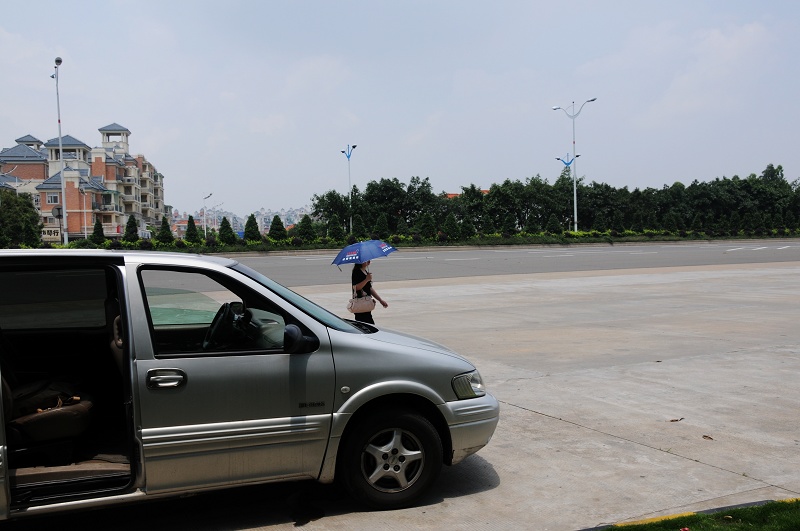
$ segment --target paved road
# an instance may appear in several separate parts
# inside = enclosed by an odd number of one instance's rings
[[[491,392],[501,401],[501,420],[491,444],[457,466],[445,469],[436,486],[417,508],[376,513],[360,512],[335,489],[310,482],[240,489],[151,504],[70,516],[50,523],[60,528],[171,529],[250,529],[287,530],[302,526],[310,530],[505,529],[576,530],[618,522],[757,501],[800,497],[800,385],[800,329],[797,325],[800,276],[797,242],[768,242],[749,245],[649,246],[614,247],[603,269],[544,272],[550,256],[562,261],[601,260],[591,249],[547,249],[423,252],[426,261],[409,260],[397,271],[389,268],[412,253],[403,251],[375,264],[376,282],[390,306],[375,313],[379,325],[420,334],[461,351],[479,367]],[[428,279],[382,280],[388,274],[419,274],[416,269],[441,272],[454,257],[486,270],[475,258],[495,253],[496,274],[451,275]],[[342,316],[346,296],[338,276],[333,283],[320,278],[315,285],[298,282],[297,291]],[[298,270],[314,271],[313,256],[245,260],[284,274],[288,285]],[[40,529],[47,521],[16,526],[20,529]],[[532,265],[535,273],[514,270]]]
[[[376,281],[414,280],[493,275],[612,270],[620,269],[800,261],[800,240],[794,239],[769,240],[627,244],[621,245],[526,246],[480,248],[402,249],[383,259],[376,259],[371,267]],[[237,259],[289,287],[335,284],[347,285],[352,266],[337,267],[330,264],[337,252],[303,252],[237,257]]]

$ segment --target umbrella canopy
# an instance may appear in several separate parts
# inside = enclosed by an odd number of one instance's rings
[[[336,265],[352,263],[359,264],[377,258],[385,256],[392,252],[397,251],[394,247],[380,240],[368,240],[349,245],[341,250],[332,262],[332,264]]]

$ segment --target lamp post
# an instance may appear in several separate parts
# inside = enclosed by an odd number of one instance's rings
[[[578,154],[574,155],[572,159],[569,159],[569,154],[568,152],[565,159],[559,158],[561,157],[556,157],[556,159],[562,162],[565,166],[568,170],[572,164],[580,155]],[[573,178],[574,189],[573,187],[574,195],[574,202],[576,197],[575,190],[575,182]],[[575,208],[574,216],[577,216],[577,208]],[[577,221],[575,224],[575,231],[577,231]]]
[[[596,101],[597,98],[586,100],[580,107],[576,113],[574,100],[571,105],[572,110],[572,114],[565,109],[559,106],[552,107],[553,110],[562,110],[572,121],[573,143],[573,153],[576,153],[575,130],[575,120],[582,110],[584,105],[587,103]],[[576,165],[572,165],[573,185],[573,194],[574,216],[574,231],[578,231],[577,199],[576,169]],[[578,155],[576,155],[570,163],[571,164]]]
[[[61,57],[55,57],[55,72],[53,76],[55,80],[56,85],[58,124],[58,136],[60,167],[61,195],[63,227],[63,241],[64,245],[68,245],[68,223],[66,195],[66,181],[64,172],[65,168],[63,153],[60,108],[59,83],[59,67],[63,62]]]
[[[204,236],[207,237],[207,217],[206,200],[211,197],[214,193],[209,193],[208,195],[203,198],[204,204]]]
[[[350,212],[350,219],[349,228],[351,234],[353,230],[352,221],[352,187],[351,183],[350,162],[351,157],[353,150],[358,146],[354,145],[350,146],[349,144],[346,149],[341,151],[341,153],[345,154],[347,158],[348,164],[348,174],[349,196],[349,203],[348,208]]]
[[[83,187],[79,187],[79,191],[82,196],[82,207],[84,235],[84,239],[88,239],[86,220],[86,205],[85,207],[86,192]]]

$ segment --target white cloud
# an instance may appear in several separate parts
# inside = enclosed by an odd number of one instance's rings
[[[759,65],[768,49],[769,33],[762,24],[754,23],[742,26],[723,29],[717,28],[700,31],[692,36],[688,52],[690,57],[674,75],[670,83],[644,116],[643,121],[655,124],[683,119],[687,116],[699,112],[715,114],[734,111],[747,103],[746,87],[759,80],[755,76],[763,69]]]
[[[250,133],[263,134],[271,136],[275,136],[283,133],[291,126],[291,122],[285,114],[273,114],[263,117],[251,118],[248,130]]]

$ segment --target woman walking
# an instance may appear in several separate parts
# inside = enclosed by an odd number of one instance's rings
[[[388,307],[388,303],[382,299],[374,289],[372,285],[372,275],[367,269],[371,261],[367,261],[360,264],[354,264],[351,279],[352,287],[355,292],[357,297],[367,296],[371,296],[377,300],[384,308]],[[375,324],[371,312],[355,313],[355,320],[366,323]]]

